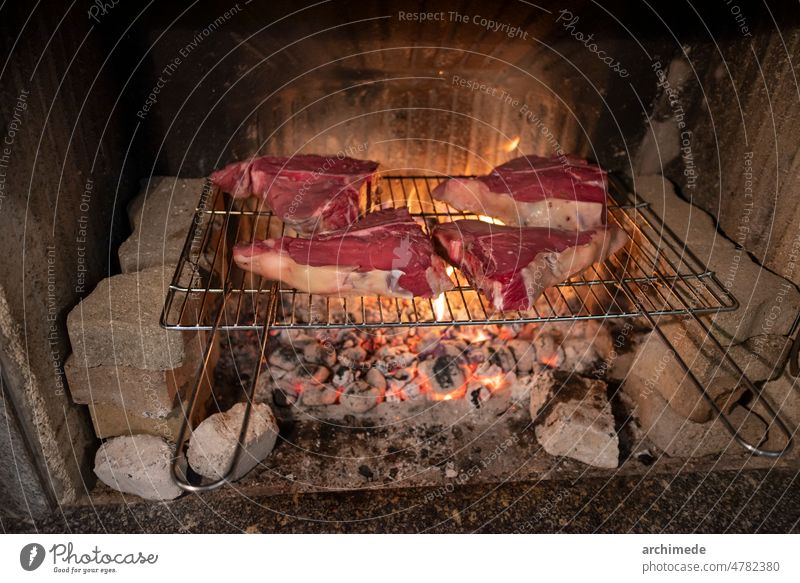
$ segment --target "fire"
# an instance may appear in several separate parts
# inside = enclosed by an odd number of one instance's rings
[[[478,215],[478,219],[483,222],[490,223],[488,224],[504,225],[504,224],[501,220],[485,215]]]
[[[478,329],[475,333],[474,337],[472,338],[472,342],[477,343],[481,343],[486,341],[490,339],[490,336],[483,331],[482,329]]]
[[[435,315],[437,321],[443,321],[446,311],[446,302],[445,293],[442,293],[434,299],[432,303]]]
[[[480,382],[492,392],[497,391],[501,389],[505,386],[505,374],[499,373],[482,379]]]
[[[446,297],[444,292],[437,296],[432,302],[435,315],[437,321],[442,321],[445,317],[447,309],[447,302]],[[446,271],[449,278],[454,272],[454,268],[451,266],[447,266]]]
[[[520,137],[518,136],[508,142],[504,148],[505,152],[509,153],[514,151],[519,145],[520,141]]]
[[[558,368],[559,363],[558,354],[554,354],[550,356],[544,356],[540,358],[543,364],[550,368]]]

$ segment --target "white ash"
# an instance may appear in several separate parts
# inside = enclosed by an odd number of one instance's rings
[[[288,371],[292,371],[300,364],[301,360],[302,351],[299,347],[280,344],[272,349],[269,353],[267,359],[270,366],[282,369]]]
[[[387,384],[385,376],[375,367],[371,367],[366,373],[365,377],[365,381],[372,386],[382,391],[385,391]]]
[[[324,344],[315,340],[306,344],[303,349],[303,359],[308,363],[320,364],[333,369],[337,361],[336,351],[332,344]]]
[[[348,387],[355,379],[355,374],[353,370],[344,366],[337,366],[334,370],[331,380],[331,384],[336,387]]]
[[[238,440],[246,407],[245,403],[238,403],[224,413],[216,413],[205,420],[192,432],[187,455],[190,466],[199,474],[208,478],[219,479],[226,474],[231,464]],[[249,472],[268,456],[274,448],[278,434],[278,426],[270,406],[254,402],[241,454],[229,479],[238,480]]]
[[[516,361],[516,367],[518,372],[523,374],[532,372],[536,363],[536,352],[532,343],[528,341],[519,339],[512,339],[507,344],[513,355]]]
[[[367,357],[367,353],[365,349],[359,345],[346,348],[339,352],[338,357],[338,362],[343,366],[353,369],[358,368],[363,364]]]
[[[376,406],[383,396],[382,391],[362,381],[356,381],[341,394],[340,399],[340,403],[347,411],[357,414],[367,412]]]
[[[327,385],[319,384],[311,384],[304,387],[301,393],[301,403],[306,406],[311,407],[330,405],[334,404],[337,400],[339,395],[336,389]]]
[[[545,332],[537,334],[532,341],[532,345],[535,347],[536,357],[539,364],[552,368],[559,368],[563,366],[565,361],[565,357],[564,352],[560,345],[560,338],[553,333]]]

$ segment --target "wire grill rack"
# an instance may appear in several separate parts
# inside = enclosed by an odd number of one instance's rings
[[[671,347],[676,361],[734,439],[753,455],[777,458],[792,448],[792,434],[775,410],[720,343],[701,316],[738,309],[739,303],[714,275],[661,220],[651,208],[611,176],[607,220],[625,231],[631,241],[623,250],[568,281],[546,291],[531,311],[497,311],[454,269],[455,289],[436,300],[370,297],[328,298],[299,293],[240,270],[232,261],[231,247],[238,242],[292,234],[278,219],[252,199],[232,199],[206,182],[160,317],[162,326],[172,330],[211,330],[195,384],[186,407],[172,469],[175,482],[184,490],[198,492],[218,488],[230,479],[241,455],[271,329],[366,328],[538,323],[592,319],[641,317],[667,346]],[[244,391],[246,407],[237,445],[227,475],[212,481],[190,480],[184,452],[190,423],[202,382],[206,377],[216,334],[225,331],[256,330],[261,355]],[[770,427],[775,427],[787,438],[784,447],[767,450],[739,435],[740,426],[729,419],[661,329],[658,322],[662,316],[688,317],[728,366],[766,412]],[[385,176],[375,185],[367,184],[366,213],[385,208],[407,207],[426,232],[435,224],[464,218],[492,219],[455,210],[431,197],[431,192],[443,178],[428,176]]]
[[[624,251],[547,291],[530,311],[497,311],[454,269],[456,287],[435,304],[435,300],[374,297],[326,298],[279,287],[276,317],[272,328],[360,327],[367,328],[525,323],[641,316],[641,311],[619,287],[624,284],[641,302],[643,309],[653,316],[703,314],[737,309],[738,303],[713,274],[664,226],[646,204],[633,198],[613,180],[608,219],[626,232],[631,242]],[[232,261],[231,246],[237,242],[287,234],[287,229],[276,216],[250,199],[231,199],[207,184],[185,249],[169,289],[162,321],[165,328],[211,330],[222,296],[229,295],[220,330],[261,329],[266,317],[272,283],[240,270]],[[427,176],[387,176],[367,193],[367,212],[385,208],[406,207],[427,232],[435,223],[479,216],[458,211],[430,197],[440,178]]]

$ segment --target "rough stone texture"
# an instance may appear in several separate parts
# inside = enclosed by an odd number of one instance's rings
[[[675,411],[658,391],[644,385],[637,377],[631,376],[623,386],[625,392],[635,404],[634,414],[638,419],[643,437],[652,443],[669,456],[687,458],[718,454],[729,449],[736,452],[740,451],[740,446],[733,439],[722,424],[717,419],[701,423],[693,422]],[[755,445],[766,440],[767,426],[760,417],[750,414],[740,404],[730,408],[728,416],[735,427],[740,428],[739,433]]]
[[[790,376],[787,370],[782,375],[773,381],[765,383],[762,390],[763,394],[767,397],[773,406],[779,413],[789,429],[797,436],[800,425],[800,381]]]
[[[179,258],[205,183],[205,179],[181,179],[174,177],[155,176],[143,181],[143,191],[128,205],[128,215],[132,229],[132,234],[119,248],[120,265],[123,273],[130,273],[162,265],[175,265]]]
[[[753,261],[748,254],[716,230],[715,222],[710,215],[701,209],[694,207],[676,194],[672,183],[659,175],[635,176],[633,183],[637,194],[652,205],[653,209],[698,258],[712,270],[740,302],[741,307],[738,311],[721,313],[713,318],[714,327],[724,339],[735,344],[757,335],[788,335],[795,315],[800,311],[800,293],[791,283]]]
[[[160,371],[123,366],[103,365],[92,367],[81,366],[75,355],[70,355],[65,364],[65,372],[73,401],[83,404],[98,403],[123,407],[130,411],[135,411],[146,417],[166,417],[176,406],[178,396],[185,397],[192,388],[202,362],[202,348],[199,342],[194,342],[187,351],[187,358],[179,368]],[[208,370],[213,371],[219,354],[219,348],[216,344],[210,357]],[[206,338],[201,331],[199,339]]]
[[[32,438],[36,447],[31,449],[38,458],[30,462],[44,468],[49,480],[40,480],[26,489],[26,496],[31,496],[31,501],[15,496],[16,490],[11,484],[6,487],[11,499],[8,503],[21,507],[32,513],[40,513],[54,499],[60,503],[73,502],[79,495],[81,485],[91,480],[91,455],[94,449],[94,440],[86,412],[70,402],[60,370],[53,370],[54,365],[59,366],[60,359],[53,360],[55,352],[40,351],[35,345],[46,337],[32,337],[26,342],[23,331],[6,300],[5,289],[0,285],[0,366],[2,370],[4,391],[14,403],[19,415],[18,422],[21,436]],[[1,455],[3,465],[22,463],[15,458],[24,455],[10,450],[10,458]],[[34,477],[35,465],[22,470]],[[43,492],[48,486],[52,491],[53,497]],[[43,371],[38,365],[43,363],[48,367]]]
[[[677,413],[697,423],[702,423],[712,418],[713,409],[702,396],[696,386],[681,368],[673,354],[657,335],[652,334],[641,342],[628,376],[632,383],[651,387],[662,395]],[[712,345],[710,340],[700,336],[697,327],[682,320],[663,322],[660,327],[677,351],[685,360],[699,380],[705,384],[708,392],[721,409],[730,410],[747,389],[739,380],[739,374],[722,357],[721,352]],[[774,377],[788,346],[788,339],[780,336],[760,336],[740,345],[731,346],[726,350],[752,381],[761,381]]]
[[[37,462],[29,452],[18,418],[10,402],[1,375],[0,378],[0,501],[0,520],[4,514],[23,518],[30,518],[46,514],[48,507],[48,495],[42,487]]]
[[[589,465],[604,468],[617,468],[619,464],[619,439],[615,429],[613,413],[606,392],[606,384],[601,381],[570,374],[548,371],[537,374],[531,388],[530,413],[534,423],[537,440],[550,455],[570,457]]]
[[[68,504],[95,480],[91,472],[96,445],[85,408],[70,402],[61,371],[70,347],[64,321],[68,310],[109,271],[109,250],[116,247],[127,230],[118,208],[134,193],[128,190],[136,164],[126,164],[128,127],[124,114],[112,106],[120,91],[115,79],[101,72],[107,53],[101,38],[90,38],[87,15],[53,10],[31,11],[20,5],[3,7],[3,29],[26,31],[13,39],[6,35],[0,42],[10,60],[0,83],[0,116],[4,121],[3,137],[9,135],[15,107],[18,118],[4,165],[0,220],[4,248],[0,258],[0,348],[3,372],[33,454],[47,477],[40,486],[54,492],[57,503]],[[25,494],[32,498],[40,489],[32,486]],[[24,89],[27,95],[24,104],[19,101]],[[46,49],[41,38],[51,38]],[[79,119],[80,131],[72,131]],[[1,452],[1,459],[14,452]]]
[[[202,476],[215,479],[223,477],[230,465],[237,443],[245,409],[245,403],[238,403],[226,412],[214,414],[199,425],[193,432],[188,449],[188,460],[191,467]],[[230,480],[237,480],[245,475],[269,455],[275,445],[278,434],[278,425],[270,407],[261,403],[254,403],[242,452]]]
[[[101,281],[92,293],[81,301],[68,315],[67,324],[73,351],[78,361],[89,367],[104,365],[125,366],[150,370],[163,370],[180,368],[187,357],[187,346],[193,338],[192,334],[166,330],[160,327],[159,321],[171,276],[171,269],[155,267],[137,273],[117,275]]]
[[[97,436],[103,438],[123,435],[148,434],[160,436],[172,442],[176,442],[184,416],[184,409],[187,405],[192,386],[187,389],[183,402],[176,405],[164,415],[158,415],[146,414],[134,407],[100,402],[92,402],[88,404],[93,427]],[[200,386],[196,404],[191,419],[193,428],[208,416],[213,378],[213,371],[204,378]]]
[[[149,500],[169,500],[177,498],[183,492],[173,481],[171,473],[172,448],[162,439],[149,435],[134,435],[113,438],[107,441],[97,450],[94,472],[100,480],[113,489]]]

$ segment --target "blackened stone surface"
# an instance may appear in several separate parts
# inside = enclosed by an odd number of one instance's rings
[[[776,469],[729,472],[663,474],[564,481],[518,482],[493,486],[457,487],[449,493],[441,489],[411,489],[264,497],[248,491],[226,489],[202,496],[190,495],[169,503],[149,504],[97,493],[93,506],[74,507],[31,525],[17,521],[2,521],[5,532],[247,532],[280,533],[328,532],[340,533],[471,532],[591,533],[598,532],[667,533],[699,532],[704,533],[775,533],[800,532],[800,491],[797,472]]]

